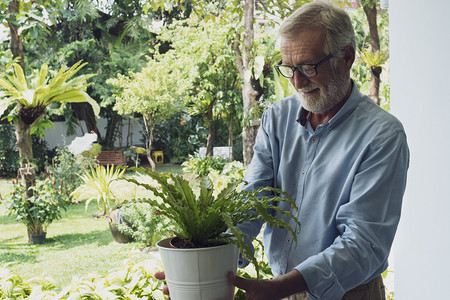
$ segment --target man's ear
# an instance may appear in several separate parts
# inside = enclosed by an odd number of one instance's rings
[[[344,56],[343,57],[345,66],[348,71],[350,70],[355,60],[355,47],[354,49],[353,45],[346,45],[342,50],[344,54]]]

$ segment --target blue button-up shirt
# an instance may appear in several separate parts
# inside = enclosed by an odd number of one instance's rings
[[[313,130],[296,94],[275,103],[264,113],[256,140],[252,161],[244,177],[249,183],[244,189],[251,190],[264,186],[272,186],[288,192],[300,209],[296,214],[302,225],[296,247],[287,229],[266,226],[263,236],[265,250],[274,275],[283,274],[295,269],[302,274],[310,290],[312,299],[341,299],[346,291],[375,278],[387,268],[389,253],[400,217],[401,205],[406,183],[406,177],[409,161],[409,152],[403,127],[396,118],[376,105],[370,98],[360,93],[354,84],[351,95],[339,112],[326,123]],[[263,224],[254,223],[244,225],[243,230],[256,236]]]

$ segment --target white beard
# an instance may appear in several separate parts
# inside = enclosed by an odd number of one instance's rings
[[[343,76],[338,76],[340,75],[334,71],[332,81],[328,84],[326,92],[315,84],[311,84],[308,86],[298,90],[297,93],[301,101],[303,108],[312,113],[319,114],[325,113],[329,111],[339,104],[344,98],[347,92],[347,82]],[[306,95],[303,93],[313,90],[319,88],[319,92],[315,92],[313,95]]]

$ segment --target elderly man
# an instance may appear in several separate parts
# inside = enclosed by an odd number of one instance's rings
[[[315,1],[304,5],[285,20],[280,29],[282,61],[277,66],[280,73],[288,78],[298,93],[278,101],[264,113],[255,146],[253,159],[246,173],[247,189],[256,189],[262,186],[273,186],[288,192],[300,209],[297,216],[302,224],[297,245],[293,244],[293,238],[286,229],[266,226],[263,237],[267,256],[275,278],[271,280],[248,280],[230,274],[230,282],[246,291],[247,299],[263,300],[288,299],[384,299],[384,287],[380,273],[387,269],[389,253],[399,220],[409,161],[409,152],[403,127],[397,119],[377,106],[370,98],[361,94],[350,77],[350,71],[355,58],[355,36],[349,16],[344,11],[324,2]],[[252,223],[241,229],[255,236],[263,224]]]

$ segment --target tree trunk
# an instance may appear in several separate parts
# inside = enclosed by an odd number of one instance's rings
[[[24,192],[23,197],[26,199],[32,196],[33,192],[30,188],[33,184],[36,174],[36,170],[31,164],[33,159],[32,142],[30,131],[33,124],[27,124],[19,117],[15,124],[16,143],[19,150],[19,156],[21,159],[20,166],[18,170],[18,179],[24,188]],[[31,233],[34,229],[30,227],[27,228],[28,234],[28,242],[31,243]],[[33,224],[33,220],[31,220],[30,224]]]
[[[10,18],[8,20],[8,24],[10,29],[11,41],[11,50],[14,59],[19,57],[19,64],[25,72],[24,54],[22,40],[19,33],[19,26],[16,25],[16,22],[12,22],[11,20],[15,20],[20,11],[19,8],[20,2],[16,0],[12,0],[9,4],[8,7]]]
[[[250,163],[254,153],[254,150],[253,150],[257,133],[259,126],[259,122],[256,120],[250,120],[249,124],[243,128],[242,139],[243,137],[243,153],[244,165],[248,166]],[[258,94],[253,88],[250,82],[244,82],[243,88],[243,92],[244,106],[243,105],[244,113],[244,120],[249,118],[251,111],[257,104],[257,98]]]
[[[150,113],[147,117],[143,116],[146,133],[145,138],[146,136],[146,155],[149,163],[151,167],[152,171],[155,171],[156,167],[154,162],[151,157],[152,144],[153,140],[153,132],[154,126],[153,121],[153,117]]]
[[[242,79],[244,79],[244,83],[242,87],[243,97],[243,110],[244,119],[247,119],[251,112],[252,108],[257,105],[257,101],[260,95],[255,87],[257,87],[252,84],[253,78],[247,82],[244,75],[249,68],[251,58],[251,53],[250,49],[253,45],[254,31],[254,0],[245,0],[244,24],[245,30],[244,34],[242,52],[238,42],[234,42],[234,49],[236,53],[236,65]],[[242,133],[243,141],[243,153],[244,165],[248,166],[251,161],[253,154],[253,149],[257,132],[259,125],[250,123],[250,125],[245,126]],[[236,40],[240,40],[239,36]]]
[[[206,156],[213,157],[213,153],[215,141],[215,122],[213,116],[213,110],[214,102],[216,101],[212,101],[209,106],[208,109],[207,115],[208,125],[208,134],[206,152]]]
[[[87,128],[88,133],[89,132],[94,132],[97,134],[99,142],[102,138],[102,137],[97,127],[95,114],[94,113],[91,106],[87,103],[72,103],[75,112],[78,118],[79,119],[84,120]]]
[[[230,112],[228,123],[228,146],[230,150],[229,156],[229,160],[230,162],[233,161],[233,147],[234,143],[233,142],[234,137],[233,132],[233,116]]]
[[[110,148],[114,147],[114,143],[117,136],[118,131],[120,127],[120,125],[122,118],[121,116],[115,113],[112,113],[108,119],[108,122],[104,140],[105,146]]]
[[[380,48],[380,41],[378,32],[377,21],[377,9],[375,3],[370,3],[372,4],[367,4],[363,5],[363,8],[368,21],[370,38],[371,43],[372,53],[375,54]],[[379,91],[381,79],[380,80],[380,75],[382,71],[382,67],[371,67],[371,77],[368,96],[372,98],[373,101],[380,105]]]

